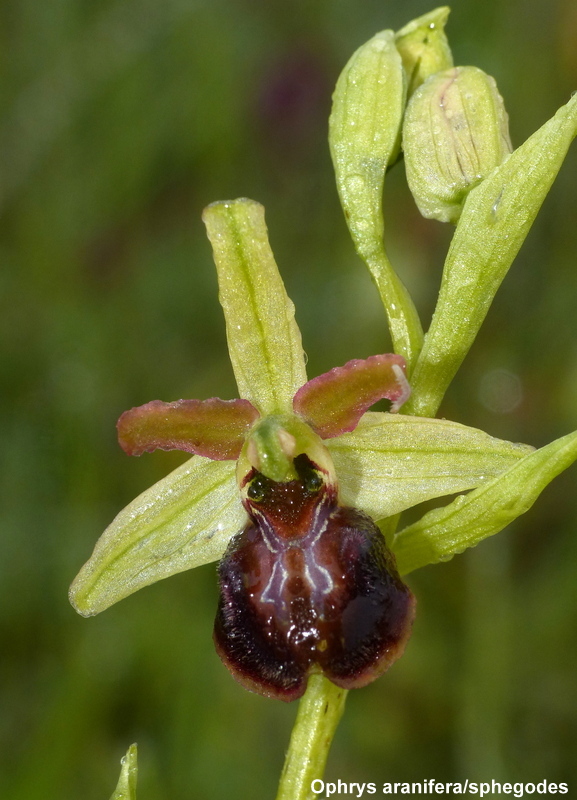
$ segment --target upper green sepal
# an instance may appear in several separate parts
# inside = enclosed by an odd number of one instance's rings
[[[504,472],[533,450],[527,445],[517,444],[497,439],[480,430],[447,420],[374,412],[367,412],[354,431],[326,441],[339,481],[341,502],[361,508],[376,520],[391,516],[427,500],[473,488]]]
[[[219,296],[225,315],[229,352],[240,396],[249,401],[263,414],[290,412],[293,394],[306,382],[306,372],[300,332],[294,317],[294,306],[287,295],[269,244],[263,205],[242,197],[236,200],[213,203],[204,210],[203,217],[212,246],[218,275]]]

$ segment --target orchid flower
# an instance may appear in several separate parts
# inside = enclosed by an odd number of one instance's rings
[[[423,501],[480,487],[479,492],[527,461],[533,448],[496,439],[481,431],[446,420],[407,416],[396,413],[410,395],[403,357],[388,353],[354,361],[307,381],[300,333],[268,242],[262,205],[243,199],[210,205],[203,215],[214,252],[231,359],[241,399],[154,401],[124,413],[118,423],[120,443],[128,454],[138,455],[157,448],[193,452],[192,458],[131,503],[110,525],[71,587],[70,600],[81,615],[92,616],[140,588],[180,571],[220,559],[221,600],[214,631],[218,653],[242,685],[266,695],[290,701],[302,695],[310,675],[321,672],[340,688],[360,687],[382,674],[402,652],[410,631],[415,600],[399,575],[424,562],[445,559],[464,546],[458,538],[436,549],[425,532],[406,529],[391,544],[401,554],[398,565],[375,524]],[[393,402],[389,413],[367,410],[382,397]]]
[[[132,456],[162,448],[192,452],[190,460],[132,502],[108,527],[70,589],[70,600],[80,614],[91,616],[154,581],[208,562],[219,561],[220,598],[214,636],[217,651],[236,679],[250,690],[288,701],[302,696],[280,784],[278,800],[308,799],[313,779],[321,776],[331,739],[343,709],[347,689],[363,686],[378,677],[401,655],[410,634],[415,600],[403,577],[416,568],[447,559],[499,531],[530,508],[547,483],[577,459],[577,431],[538,449],[496,439],[481,431],[434,416],[451,381],[475,339],[494,296],[515,257],[577,131],[577,100],[575,96],[521,146],[511,153],[505,110],[492,78],[475,69],[454,67],[444,28],[450,9],[443,7],[415,19],[398,32],[381,31],[354,53],[340,76],[333,98],[329,137],[338,191],[355,249],[368,268],[383,301],[395,353],[354,360],[308,381],[300,334],[268,242],[263,207],[247,199],[212,204],[203,215],[213,248],[239,399],[153,401],[123,413],[118,424],[120,445]],[[382,202],[385,172],[399,157],[401,140],[414,197],[424,214],[458,223],[444,267],[439,297],[429,330],[424,334],[416,308],[386,254]],[[458,496],[395,534],[400,513],[424,501],[451,495]],[[136,755],[134,751],[124,766],[117,795],[124,793]],[[388,413],[369,410],[383,397],[392,402]],[[484,156],[471,172],[464,168],[465,159]],[[469,89],[465,102],[455,87]]]

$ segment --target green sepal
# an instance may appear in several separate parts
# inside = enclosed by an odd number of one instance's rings
[[[413,396],[405,406],[406,412],[427,416],[434,416],[450,383],[472,344],[500,285],[524,240],[577,132],[577,96],[575,96],[468,195],[446,259],[438,302],[416,366],[411,377]]]
[[[231,537],[243,527],[247,517],[241,504],[236,483],[234,461],[214,461],[198,456],[193,457],[138,497],[119,513],[97,542],[91,557],[83,567],[70,588],[70,602],[83,617],[94,615],[141,588],[176,573],[219,559],[225,551]]]
[[[136,790],[138,766],[137,765],[137,744],[132,744],[129,748],[126,754],[121,760],[121,771],[118,783],[114,792],[109,800],[136,800]]]
[[[300,332],[294,317],[294,306],[287,295],[269,244],[263,206],[249,199],[242,198],[237,200],[213,203],[204,210],[203,217],[212,246],[218,274],[219,296],[225,315],[229,352],[241,398],[248,400],[264,415],[292,411],[292,396],[307,380]]]
[[[530,508],[543,490],[553,479],[577,459],[577,432],[573,432],[526,456],[504,473],[464,496],[460,496],[447,506],[425,514],[422,519],[399,532],[394,539],[393,546],[400,574],[405,574],[425,565],[446,560],[470,547],[474,546],[487,537],[497,533]]]
[[[446,420],[373,412],[368,412],[354,431],[325,442],[332,458],[339,481],[341,503],[361,508],[375,519],[391,516],[431,498],[443,496],[473,488],[506,471],[533,449],[527,445],[516,444],[494,438],[482,431]]]
[[[453,67],[453,58],[444,29],[450,12],[450,7],[440,7],[411,21],[395,34],[395,44],[402,58],[403,65],[408,77],[408,98],[431,74]]]
[[[405,358],[409,367],[419,351],[422,341],[422,328],[410,296],[388,261],[383,242],[384,226],[382,208],[382,200],[385,172],[399,152],[401,123],[406,100],[406,78],[400,55],[396,48],[393,31],[386,30],[377,34],[357,50],[346,65],[337,81],[329,123],[329,141],[339,195],[349,229],[357,252],[365,262],[379,290],[388,318],[395,351]]]

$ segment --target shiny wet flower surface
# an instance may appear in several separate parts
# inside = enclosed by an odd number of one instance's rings
[[[346,689],[363,686],[382,674],[402,653],[410,631],[414,610],[414,597],[398,575],[393,558],[376,524],[363,511],[339,505],[336,488],[305,453],[294,459],[298,478],[280,484],[254,470],[247,476],[244,504],[251,520],[242,533],[233,538],[219,568],[221,594],[214,635],[218,653],[240,683],[264,695],[291,701],[303,695],[310,672],[321,671],[334,683]]]

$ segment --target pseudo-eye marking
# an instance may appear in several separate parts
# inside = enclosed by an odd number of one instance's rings
[[[251,521],[233,538],[219,567],[220,599],[213,636],[219,655],[242,685],[263,695],[290,701],[303,695],[309,673],[320,672],[336,684],[346,689],[364,686],[382,674],[401,655],[409,636],[414,612],[414,597],[397,573],[393,557],[375,523],[364,512],[338,504],[337,489],[305,453],[293,459],[298,479],[282,482],[273,481],[254,469],[246,476],[244,504]]]

